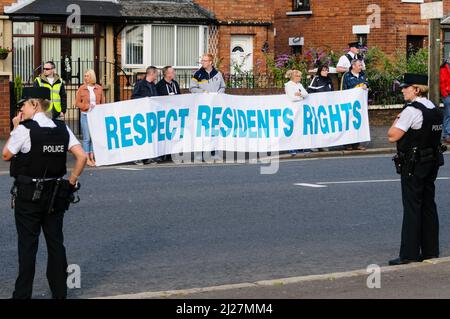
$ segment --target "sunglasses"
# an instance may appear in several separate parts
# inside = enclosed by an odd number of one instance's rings
[[[52,70],[54,68],[43,68],[43,70]]]

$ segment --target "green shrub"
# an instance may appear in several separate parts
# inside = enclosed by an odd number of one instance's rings
[[[23,90],[23,86],[22,79],[20,76],[16,76],[14,80],[14,92],[15,100],[16,102],[20,100],[22,98]]]

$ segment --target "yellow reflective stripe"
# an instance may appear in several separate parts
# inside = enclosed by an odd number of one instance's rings
[[[48,109],[48,111],[50,111],[54,108],[57,112],[61,112],[61,103],[52,103],[54,102],[50,103],[50,105]]]
[[[61,83],[56,84],[52,86],[48,83],[42,82],[41,78],[39,77],[35,79],[38,83],[40,87],[45,87],[49,89],[51,93],[51,101],[49,106],[48,111],[50,111],[54,108],[56,112],[61,112],[61,99],[60,95]]]

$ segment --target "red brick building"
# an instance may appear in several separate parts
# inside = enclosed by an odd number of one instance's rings
[[[409,48],[415,49],[427,46],[428,36],[428,21],[420,19],[420,4],[431,0],[350,0],[343,1],[326,0],[275,0],[275,52],[280,53],[294,53],[313,47],[328,46],[336,52],[340,52],[346,47],[348,42],[359,40],[365,43],[369,47],[377,47],[390,55],[397,50],[405,52]],[[450,0],[444,0],[444,13],[450,13]],[[292,42],[298,40],[296,44]]]
[[[227,0],[193,0],[216,16],[217,39],[210,42],[211,49],[222,59],[221,66],[222,72],[234,72],[233,63],[241,65],[244,71],[255,69],[258,71],[265,71],[264,64],[260,65],[259,61],[264,61],[263,51],[274,51],[274,39],[273,35],[274,19],[274,0],[268,0],[253,1],[237,0],[231,1]]]

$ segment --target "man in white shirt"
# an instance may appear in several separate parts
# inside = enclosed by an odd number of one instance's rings
[[[358,42],[352,42],[348,44],[349,46],[349,52],[344,55],[341,56],[339,60],[337,65],[336,70],[339,73],[343,73],[348,72],[351,66],[351,62],[356,59],[358,59],[362,61],[362,66],[364,71],[366,69],[365,64],[362,57],[360,55],[360,49],[362,48],[362,44]]]

